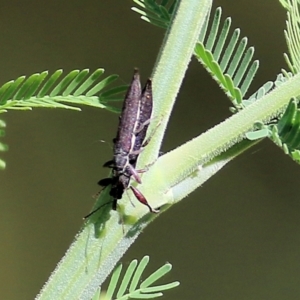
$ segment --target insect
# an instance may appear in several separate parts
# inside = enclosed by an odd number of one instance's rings
[[[116,138],[113,139],[114,146],[113,149],[114,155],[113,159],[107,162],[102,166],[106,167],[110,167],[118,174],[113,174],[113,177],[118,175],[125,171],[125,168],[130,168],[129,163],[129,155],[134,147],[135,139],[135,134],[136,128],[138,124],[138,119],[140,114],[141,92],[141,88],[139,74],[137,69],[135,69],[134,75],[130,86],[125,97],[123,105],[121,114],[119,118],[119,123]]]
[[[151,117],[153,104],[152,93],[152,84],[151,79],[148,79],[144,88],[141,92],[140,77],[137,69],[135,69],[133,79],[125,97],[121,114],[119,118],[119,122],[117,134],[113,141],[114,145],[113,149],[114,155],[113,159],[107,162],[102,166],[112,168],[112,177],[103,179],[98,182],[98,184],[104,187],[111,185],[110,194],[113,198],[112,207],[115,211],[117,208],[117,201],[121,199],[123,194],[126,189],[130,188],[137,200],[148,207],[150,212],[157,213],[158,211],[150,206],[144,195],[135,187],[129,185],[132,176],[138,183],[141,183],[140,173],[145,170],[135,170],[138,157],[144,146],[148,144],[149,141],[144,142]],[[88,215],[84,218],[86,218],[102,207],[99,207]]]
[[[139,111],[139,116],[137,120],[137,124],[135,134],[135,140],[132,151],[129,155],[129,162],[131,166],[135,169],[135,168],[139,154],[140,154],[145,146],[149,143],[149,139],[145,141],[146,136],[148,127],[150,123],[152,112],[153,107],[152,90],[152,83],[149,78],[142,92]]]

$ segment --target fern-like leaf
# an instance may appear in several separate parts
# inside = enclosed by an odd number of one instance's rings
[[[270,138],[287,154],[294,160],[298,163],[300,163],[300,111],[298,107],[298,102],[296,99],[292,99],[284,113],[276,125],[271,125],[270,127],[271,131]]]
[[[109,286],[106,293],[101,295],[97,298],[93,297],[93,299],[97,299],[101,300],[108,299],[113,299],[113,296],[116,295],[114,299],[118,300],[135,299],[146,299],[155,298],[163,295],[162,291],[170,289],[175,287],[179,285],[179,282],[174,282],[167,284],[159,285],[151,287],[150,286],[170,271],[172,267],[171,264],[167,263],[161,267],[144,280],[141,283],[141,278],[145,269],[149,262],[149,256],[145,256],[138,264],[138,260],[133,260],[128,267],[125,273],[118,290],[117,291],[117,286],[119,281],[122,269],[122,263],[115,269],[111,278]]]
[[[101,80],[101,76],[104,74],[104,69],[97,69],[90,76],[88,68],[83,70],[74,70],[70,72],[62,78],[63,70],[56,70],[50,77],[47,71],[40,73],[34,74],[28,77],[22,76],[12,81],[7,82],[0,87],[0,113],[7,112],[8,109],[15,110],[30,110],[35,107],[60,108],[79,110],[78,105],[86,105],[100,108],[104,108],[116,112],[120,111],[113,106],[107,105],[113,101],[121,101],[128,86],[124,85],[107,89],[108,86],[115,82],[119,75],[111,75]],[[4,135],[4,131],[5,123],[0,119],[0,137]],[[0,151],[4,151],[8,149],[7,145],[0,142]],[[5,162],[0,159],[0,169],[5,168]]]
[[[255,125],[256,130],[247,133],[246,136],[249,140],[254,140],[267,137],[269,138],[277,145],[282,149],[284,153],[289,155],[292,159],[298,163],[300,163],[300,110],[298,107],[299,103],[297,99],[292,99],[289,104],[285,111],[280,118],[275,120],[271,120],[270,124],[264,124],[258,121]]]
[[[8,82],[0,87],[0,113],[5,112],[9,109],[29,110],[35,107],[61,108],[77,110],[81,110],[76,105],[87,105],[100,108],[106,108],[113,111],[118,111],[114,108],[107,105],[111,100],[122,100],[127,87],[123,86],[116,87],[102,92],[117,79],[119,75],[111,75],[101,80],[100,79],[104,72],[104,69],[97,69],[88,77],[89,69],[82,70],[74,70],[70,72],[62,78],[63,70],[56,70],[50,77],[47,71],[40,73],[34,74],[28,77],[22,76],[13,81]]]
[[[226,18],[222,26],[221,21],[222,11],[220,7],[215,10],[214,15],[209,14],[203,27],[199,35],[199,40],[195,47],[195,56],[218,83],[231,100],[234,106],[232,112],[244,108],[263,96],[291,76],[291,74],[282,69],[283,74],[278,76],[275,82],[270,81],[265,84],[248,99],[244,99],[247,91],[259,67],[259,63],[257,60],[253,61],[254,47],[247,48],[248,38],[240,38],[240,29],[235,29],[230,37],[229,33],[231,25],[231,18]],[[254,130],[246,134],[247,138],[251,140],[255,140],[267,137],[276,143],[285,153],[290,155],[294,160],[300,163],[300,113],[298,108],[299,104],[297,99],[292,99],[286,110],[283,114],[281,118],[270,120],[268,124],[257,122]],[[287,28],[284,33],[289,51],[289,55],[284,53],[285,60],[293,75],[300,71],[300,0],[279,0],[284,8],[287,10]],[[142,9],[132,8],[142,15],[142,19],[160,27],[167,28],[171,18],[171,12],[168,17],[163,13],[161,6],[165,6],[163,11],[167,12],[167,6],[169,1],[163,1],[159,4],[153,0],[134,0],[135,3],[139,5]],[[172,8],[177,5],[174,1]],[[210,27],[209,26],[210,19],[212,19]]]
[[[230,39],[228,37],[231,25],[231,18],[227,18],[221,27],[221,21],[222,9],[218,6],[212,19],[212,24],[208,30],[209,21],[211,18],[211,14],[207,16],[206,21],[199,35],[199,40],[195,47],[195,56],[218,83],[231,100],[236,110],[244,107],[242,101],[258,69],[259,65],[258,60],[252,61],[254,53],[254,47],[247,48],[247,38],[240,39],[240,29],[235,29]],[[141,14],[143,19],[155,25],[165,28],[169,25],[171,17],[171,13],[173,13],[176,3],[172,1],[171,12],[167,9],[170,1],[163,1],[159,4],[153,0],[134,0],[135,3],[139,5],[142,9],[133,8],[133,10]],[[164,12],[168,11],[169,15],[168,17],[161,13],[163,5],[164,7]]]
[[[285,72],[285,74],[279,74],[274,82],[272,81],[268,81],[253,94],[247,99],[244,99],[242,102],[243,106],[245,107],[251,104],[267,94],[268,93],[274,88],[277,87],[287,80],[288,77],[292,75],[293,74]]]
[[[300,24],[299,5],[296,0],[279,0],[283,6],[287,11],[287,19],[286,24],[287,28],[284,32],[288,49],[289,51],[289,55],[284,52],[284,57],[288,66],[290,70],[293,74],[297,74],[300,70],[300,32],[299,28]]]
[[[158,2],[154,0],[133,0],[137,5],[141,7],[142,8],[132,7],[132,10],[140,14],[141,15],[141,19],[154,25],[165,29],[169,26],[172,14],[173,14],[177,0],[162,0],[160,4],[156,3]]]
[[[250,132],[246,135],[248,139],[253,140],[264,137],[268,137],[296,162],[300,164],[300,120],[299,97],[292,99],[283,114],[277,118],[272,120],[267,124],[263,124],[259,122],[256,123],[256,130]],[[274,87],[278,86],[284,82],[289,78],[300,71],[300,28],[300,15],[299,10],[300,6],[296,0],[280,0],[281,3],[287,11],[287,28],[285,31],[286,40],[290,55],[284,54],[286,61],[291,72],[289,72],[282,70],[283,74],[279,74],[274,82],[268,82],[247,100],[242,101],[245,106],[263,96]]]
[[[220,6],[215,12],[210,29],[209,31],[208,28],[209,17],[207,17],[205,27],[204,25],[199,37],[199,41],[195,48],[195,54],[198,59],[226,93],[232,101],[233,105],[239,109],[243,107],[242,99],[243,99],[256,73],[259,66],[259,61],[252,61],[254,51],[253,47],[247,48],[247,38],[240,39],[240,29],[235,29],[230,39],[228,37],[231,25],[231,18],[227,18],[224,22],[221,28],[220,23],[222,12]],[[225,50],[225,45],[227,46]]]

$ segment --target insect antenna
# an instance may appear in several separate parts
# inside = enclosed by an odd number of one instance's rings
[[[83,220],[86,220],[87,219],[95,213],[100,210],[100,209],[108,204],[110,204],[114,202],[114,200],[107,202],[101,205],[97,208],[85,216],[84,215]]]
[[[99,181],[99,183],[100,185],[105,186],[93,197],[99,197],[102,192],[107,186],[111,184],[111,178],[105,178]],[[116,200],[111,200],[113,201],[109,201],[101,205],[97,208],[90,212],[90,213],[83,217],[83,220],[85,220],[91,216],[103,207],[115,201]]]

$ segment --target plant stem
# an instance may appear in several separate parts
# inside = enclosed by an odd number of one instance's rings
[[[36,299],[42,300],[59,299],[73,299],[90,300],[93,295],[109,274],[118,261],[137,237],[156,215],[150,214],[145,215],[145,208],[140,205],[134,209],[130,203],[126,207],[126,212],[122,212],[121,221],[120,214],[123,206],[119,205],[118,212],[111,211],[108,205],[93,215],[86,223],[65,255]],[[154,79],[155,115],[158,116],[162,109],[164,118],[153,139],[147,160],[157,157],[167,122],[169,117],[184,74],[191,57],[200,30],[211,4],[211,0],[178,0],[179,5],[171,27],[166,36],[157,65]],[[108,198],[107,191],[101,195],[98,204]],[[128,202],[128,197],[122,197],[122,203]]]

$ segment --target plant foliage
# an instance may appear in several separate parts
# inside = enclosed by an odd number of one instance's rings
[[[300,70],[300,33],[299,28],[300,22],[299,9],[299,5],[296,0],[279,0],[283,6],[287,11],[287,19],[286,24],[287,28],[284,32],[288,49],[289,50],[289,54],[284,53],[284,57],[288,66],[290,70],[293,74],[297,74]]]
[[[248,139],[254,140],[259,138],[268,137],[296,162],[300,164],[300,124],[299,97],[295,97],[291,99],[284,113],[280,116],[271,120],[268,124],[256,123],[256,130],[247,134]],[[280,0],[281,3],[287,11],[287,20],[286,22],[287,28],[284,33],[286,38],[287,46],[289,51],[289,55],[284,52],[284,57],[291,72],[289,72],[282,70],[283,74],[279,74],[275,82],[268,82],[247,100],[242,102],[247,105],[258,99],[268,92],[274,87],[278,86],[290,78],[294,74],[300,73],[300,32],[299,28],[300,24],[299,9],[299,5],[296,0],[287,1],[285,0]]]
[[[106,293],[100,294],[101,289],[99,289],[93,299],[94,300],[117,299],[115,300],[138,299],[147,299],[159,297],[163,295],[163,291],[173,288],[179,285],[179,282],[176,281],[171,283],[153,286],[150,286],[161,278],[172,269],[172,264],[167,263],[158,269],[149,276],[144,280],[142,280],[142,276],[145,269],[149,262],[149,256],[144,256],[140,262],[133,260],[128,267],[122,279],[120,278],[122,269],[123,268],[122,264],[116,267],[113,273]],[[120,282],[119,287],[117,288],[119,280]]]
[[[240,28],[234,30],[231,36],[229,34],[231,26],[231,17],[226,18],[222,25],[221,20],[222,10],[219,6],[215,11],[214,15],[210,14],[207,16],[206,21],[199,36],[198,43],[196,44],[194,54],[199,61],[212,76],[213,78],[225,92],[231,100],[236,109],[243,108],[242,101],[258,69],[259,65],[258,60],[252,61],[254,53],[254,47],[247,48],[248,39],[245,37],[240,40]],[[165,28],[169,25],[172,13],[174,12],[175,2],[173,2],[172,9],[168,9],[169,1],[164,1],[160,4],[153,0],[148,0],[140,1],[136,0],[135,3],[142,7],[141,9],[133,8],[133,10],[141,14],[143,20],[150,22],[151,24]],[[168,17],[159,11],[169,12]],[[210,19],[212,24],[208,27]],[[164,26],[159,25],[164,24]]]
[[[171,17],[175,9],[177,2],[177,0],[162,0],[160,4],[156,1],[152,0],[133,0],[137,5],[141,7],[142,8],[133,7],[132,10],[140,14],[141,15],[141,19],[154,25],[165,29],[169,26],[171,19]]]
[[[220,26],[221,22],[222,9],[218,7],[215,12],[210,27],[208,31],[209,15],[206,19],[206,23],[201,32],[199,38],[199,40],[195,48],[195,55],[229,97],[236,108],[241,109],[242,107],[242,101],[256,73],[260,63],[257,60],[253,61],[254,47],[247,48],[248,39],[245,37],[240,40],[240,29],[235,29],[229,39],[229,33],[231,25],[231,18],[226,18],[222,26]]]
[[[205,68],[224,91],[231,101],[234,106],[231,110],[235,112],[246,107],[265,95],[278,85],[286,80],[291,74],[283,70],[283,74],[279,74],[274,82],[270,81],[266,83],[248,99],[245,99],[245,95],[254,78],[259,66],[258,60],[252,60],[254,53],[254,47],[247,48],[248,38],[240,38],[240,29],[236,28],[231,35],[229,34],[231,25],[231,18],[228,16],[222,24],[221,20],[222,10],[219,6],[213,15],[209,14],[199,36],[199,40],[195,47],[195,56],[202,63]],[[286,112],[282,114],[282,118],[275,118],[264,124],[259,121],[256,123],[255,130],[247,133],[247,138],[253,140],[268,137],[296,162],[300,163],[299,148],[297,141],[300,136],[298,122],[298,97],[291,100]],[[300,69],[300,26],[299,1],[295,0],[280,0],[281,4],[287,11],[287,28],[284,32],[289,52],[289,54],[284,53],[284,57],[290,70],[293,74],[297,74]],[[170,7],[170,1],[163,1],[159,4],[154,0],[133,0],[141,9],[134,8],[132,9],[142,15],[142,19],[154,25],[165,28],[170,24],[171,14],[174,13],[175,0]]]
[[[63,76],[63,70],[58,70],[49,76],[48,71],[34,74],[28,77],[22,76],[16,79],[3,84],[0,88],[0,114],[11,110],[29,110],[40,107],[47,108],[60,108],[76,110],[80,110],[79,105],[86,105],[101,108],[105,108],[109,110],[117,112],[119,110],[107,104],[113,101],[121,101],[128,86],[119,86],[108,89],[106,88],[117,80],[119,75],[111,75],[105,78],[99,78],[104,74],[104,69],[97,69],[91,75],[88,69],[83,70],[74,70]],[[0,135],[1,137],[5,134],[4,130],[5,124],[2,120],[0,123]],[[0,151],[7,150],[7,146],[0,141]],[[0,168],[5,168],[5,162],[0,159]]]
[[[275,82],[267,82],[249,98],[245,100],[245,95],[259,66],[258,61],[253,61],[254,47],[247,48],[248,42],[247,38],[240,39],[240,30],[236,29],[230,35],[231,18],[227,18],[222,24],[221,19],[222,10],[218,7],[214,14],[208,14],[205,25],[200,34],[194,50],[194,54],[229,97],[234,107],[233,112],[243,110],[233,117],[239,117],[248,113],[250,109],[244,111],[251,105],[283,82],[288,79],[289,75],[285,70],[279,75]],[[162,295],[162,291],[178,285],[177,282],[153,287],[149,286],[172,268],[170,264],[166,264],[143,281],[141,279],[144,270],[150,258],[144,257],[140,263],[133,261],[125,273],[124,278],[120,279],[122,265],[116,268],[106,293],[102,296],[99,290],[94,299],[107,299],[154,298]],[[300,161],[299,154],[300,144],[299,140],[300,120],[300,114],[298,108],[298,98],[293,98],[284,113],[278,117],[278,112],[267,116],[268,120],[263,119],[264,123],[259,120],[256,124],[256,130],[247,134],[248,139],[256,140],[260,138],[269,137],[296,161]],[[86,227],[78,237],[74,247],[66,255],[59,267],[62,274],[62,266],[72,273],[68,259],[75,261],[74,256],[88,271],[85,279],[88,283],[82,288],[84,293],[87,288],[90,280],[94,284],[97,278],[98,266],[88,269],[87,264],[97,259],[101,263],[98,256],[98,252],[92,250],[100,248],[95,246],[100,244],[98,237],[92,236]],[[142,15],[142,19],[162,28],[167,28],[172,20],[171,16],[176,12],[178,1],[135,0],[136,4],[142,8],[133,9]],[[81,83],[81,72],[67,75],[65,79],[50,92],[46,87],[44,96],[48,93],[47,97],[58,97],[56,102],[72,103],[76,100],[88,97],[94,97],[93,88],[89,84],[87,90],[76,85],[76,77]],[[287,27],[287,40],[291,54],[287,61],[294,75],[298,70],[299,56],[297,56],[298,46],[299,27],[297,22]],[[34,95],[43,80],[41,73],[33,80],[38,83],[32,87],[30,82],[22,90],[22,86],[14,95],[17,102],[37,95],[43,91],[43,87]],[[106,235],[108,246],[103,242],[101,251],[106,260],[115,259],[110,249],[117,247],[116,240],[121,240],[110,226],[110,230]],[[299,19],[295,12],[296,0],[281,0],[290,15],[289,22]],[[59,278],[58,272],[54,272],[52,279],[43,291],[45,296],[51,288],[51,283],[56,282],[58,291],[67,285]],[[122,237],[123,244],[119,248],[122,253],[129,247],[136,237],[128,236],[124,237],[124,231]],[[171,152],[161,157],[155,167],[159,168],[159,162],[162,166],[164,162],[173,161]],[[82,274],[78,272],[68,284],[73,288]],[[225,141],[220,147],[224,144],[227,148],[218,154],[224,153],[231,147],[227,144],[228,136],[222,137]],[[243,133],[251,127],[253,123],[253,117],[246,125]],[[90,246],[84,249],[84,253],[79,251],[84,248],[79,244],[83,241]],[[194,178],[181,177],[190,181],[199,176],[196,169]],[[206,162],[204,155],[194,163]],[[174,187],[172,195],[178,199],[182,196],[176,195]],[[114,93],[107,92],[106,97],[111,97]],[[216,158],[215,150],[207,149],[208,153],[215,151],[213,154]],[[177,183],[177,171],[175,179],[168,180]],[[89,262],[83,261],[82,257],[88,257]],[[210,166],[203,165],[201,172]],[[95,102],[99,105],[100,94]],[[181,147],[173,152],[184,151]],[[236,125],[231,117],[222,124],[229,120]],[[4,96],[3,106],[7,103]],[[185,168],[186,162],[180,161]],[[107,269],[104,268],[101,272],[105,273]],[[143,227],[137,226],[141,232]],[[163,185],[161,191],[166,190]],[[90,240],[88,244],[86,234]],[[112,236],[112,243],[108,238]],[[94,288],[99,285],[98,280]],[[134,234],[139,234],[137,229]],[[93,226],[92,223],[85,226]],[[71,276],[67,276],[68,282]],[[78,256],[76,251],[81,252]],[[106,98],[103,92],[102,97]],[[165,186],[171,190],[170,186]],[[209,143],[201,143],[205,145]]]

